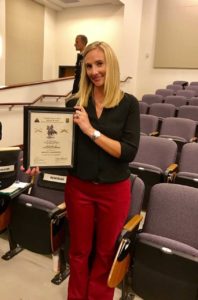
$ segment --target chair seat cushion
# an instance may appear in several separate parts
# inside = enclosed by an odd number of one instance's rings
[[[36,197],[30,195],[22,194],[18,197],[18,202],[21,203],[22,203],[27,206],[33,206],[35,208],[40,209],[46,211],[50,211],[57,207],[55,204],[49,201]]]
[[[185,172],[178,172],[177,175],[177,177],[183,178],[190,179],[194,180],[198,182],[198,174],[197,173]]]
[[[198,249],[195,248],[181,242],[164,237],[155,235],[148,233],[140,233],[138,237],[141,242],[143,242],[151,244],[155,247],[155,246],[159,246],[162,250],[166,251],[167,249],[167,253],[170,253],[171,255],[171,250],[174,253],[179,255],[180,256],[186,256],[190,259],[194,260],[198,262]],[[168,252],[168,248],[170,251],[170,252]]]
[[[184,143],[189,142],[184,138],[176,136],[162,135],[159,136],[162,138],[167,138],[171,140],[173,140],[177,142],[181,142]]]
[[[153,165],[146,164],[137,162],[133,162],[128,165],[132,168],[136,168],[149,171],[151,172],[151,171],[158,174],[162,174],[163,173],[162,169]]]

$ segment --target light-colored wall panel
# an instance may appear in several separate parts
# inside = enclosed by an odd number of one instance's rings
[[[159,68],[198,68],[198,41],[197,37],[198,19],[198,2],[195,0],[158,0],[158,6],[157,29],[156,35],[155,54],[154,67]]]
[[[44,33],[44,7],[30,0],[7,0],[6,3],[6,65],[5,70],[6,85],[43,80],[43,55]]]

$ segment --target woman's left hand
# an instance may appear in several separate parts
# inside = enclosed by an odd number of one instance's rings
[[[73,117],[74,123],[78,125],[82,131],[84,133],[88,135],[94,130],[91,124],[90,123],[88,115],[84,107],[80,106],[76,106],[74,107],[76,110]]]

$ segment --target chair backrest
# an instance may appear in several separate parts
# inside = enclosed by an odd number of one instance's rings
[[[140,114],[147,114],[148,110],[149,110],[149,106],[148,103],[141,101],[139,101],[139,108]]]
[[[164,102],[167,103],[175,105],[176,108],[177,106],[177,108],[183,105],[186,105],[187,103],[187,98],[183,96],[178,96],[174,95],[176,96],[169,96],[165,97]]]
[[[54,173],[52,169],[47,172],[42,172],[35,177],[34,183],[31,192],[31,196],[37,197],[41,199],[46,200],[49,202],[51,202],[55,205],[59,205],[64,202],[64,190],[66,181],[66,177],[65,172],[60,170],[55,172]]]
[[[183,96],[187,98],[187,100],[188,100],[193,97],[195,96],[196,92],[192,90],[190,90],[184,89],[186,90],[180,89],[182,90],[177,90],[176,93],[177,96]]]
[[[159,118],[174,117],[176,112],[176,108],[175,105],[167,103],[154,103],[150,105],[149,114],[152,115],[159,117]]]
[[[163,101],[163,97],[161,95],[153,94],[145,94],[144,96],[143,94],[142,101],[148,103],[146,104],[151,105],[153,103],[162,103]]]
[[[192,138],[195,136],[196,132],[196,122],[192,120],[183,118],[168,117],[163,120],[160,131],[160,136],[163,137],[172,138],[179,141],[179,140],[182,142],[189,142],[191,138]]]
[[[198,81],[194,81],[190,82],[190,85],[194,85],[198,86]]]
[[[159,122],[159,118],[157,116],[145,114],[140,114],[140,130],[141,134],[148,135],[153,132],[156,132],[158,129]]]
[[[184,145],[182,149],[179,164],[179,172],[188,172],[198,174],[198,143],[188,143]]]
[[[138,163],[152,165],[159,168],[164,172],[170,164],[175,163],[177,154],[177,145],[174,141],[157,137],[145,136],[141,136],[138,151],[132,164],[138,162]]]
[[[195,95],[193,95],[197,97],[198,95],[198,86],[196,85],[190,85],[186,87],[186,90],[193,90],[195,93]]]
[[[157,89],[155,93],[158,95],[160,95],[164,98],[163,99],[167,96],[175,94],[173,93],[175,92],[171,89]]]
[[[193,120],[197,122],[198,122],[198,106],[188,105],[183,105],[185,106],[180,106],[179,110],[178,111],[178,117],[181,118],[185,118]]]
[[[182,85],[183,89],[187,86],[188,86],[189,82],[188,84],[188,81],[181,80],[180,80],[173,81],[173,84],[177,84]]]
[[[65,213],[62,208],[64,201],[64,194],[65,178],[61,175],[63,170],[55,170],[53,169],[36,175],[34,181],[30,194],[22,194],[18,196],[12,204],[12,215],[10,225],[13,240],[22,247],[31,251],[42,254],[49,254],[58,250],[63,245],[63,241],[65,238]]]
[[[14,183],[17,178],[18,164],[18,157],[20,152],[20,148],[18,147],[9,147],[5,148],[0,148],[0,189],[4,189],[8,187]]]
[[[127,220],[128,220],[133,216],[137,214],[140,214],[142,207],[144,197],[145,187],[144,183],[141,178],[134,174],[132,174],[130,175],[131,181],[131,200],[129,212]]]
[[[170,84],[166,86],[166,89],[170,89],[174,91],[174,95],[176,91],[183,88],[182,85],[178,84]]]
[[[188,102],[190,106],[191,105],[192,105],[196,106],[194,105],[198,106],[198,97],[194,97],[190,98]]]
[[[197,232],[198,224],[198,189],[182,185],[166,183],[162,183],[154,185],[151,191],[149,204],[147,210],[145,221],[143,227],[143,232],[163,237],[181,242],[197,249],[198,249],[198,236]]]

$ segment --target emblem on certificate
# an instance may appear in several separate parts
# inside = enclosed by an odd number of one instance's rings
[[[26,106],[24,110],[24,167],[26,168],[38,166],[42,168],[73,168],[74,137],[73,108],[53,107],[46,107]]]

